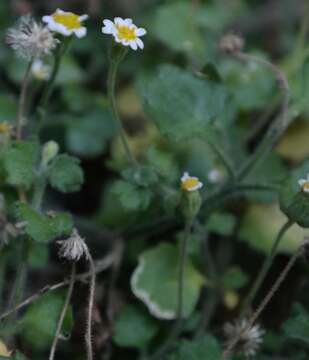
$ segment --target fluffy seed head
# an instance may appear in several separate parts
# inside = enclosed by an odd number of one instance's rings
[[[85,256],[86,259],[90,258],[89,257],[89,251],[87,246],[84,240],[79,234],[77,230],[78,229],[73,229],[72,233],[71,233],[70,237],[64,240],[60,240],[56,243],[60,244],[60,245],[59,254],[58,252],[59,257],[64,258],[70,261],[79,261],[82,256]]]
[[[19,56],[27,60],[38,58],[50,54],[55,48],[57,46],[58,40],[54,38],[52,34],[49,29],[41,24],[37,23],[31,16],[27,15],[28,16],[21,17],[16,26],[8,30],[6,36],[6,43],[14,49]]]
[[[224,332],[227,339],[227,345],[231,342],[236,338],[240,337],[239,341],[237,345],[237,350],[242,353],[248,358],[255,356],[263,340],[263,336],[266,332],[258,325],[254,325],[250,327],[247,319],[244,319],[233,322],[235,323],[229,323],[225,324],[224,328]]]

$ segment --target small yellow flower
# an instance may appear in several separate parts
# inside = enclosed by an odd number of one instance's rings
[[[70,36],[74,33],[79,39],[87,35],[87,31],[86,27],[82,26],[82,22],[88,19],[88,15],[84,15],[80,16],[75,14],[71,12],[66,12],[60,9],[57,9],[56,12],[49,16],[45,16],[41,19],[48,25],[49,30],[60,33],[65,36]]]
[[[200,182],[198,178],[190,176],[188,172],[185,172],[181,178],[181,188],[186,191],[191,192],[198,190],[203,186],[202,182]]]
[[[146,35],[146,30],[142,28],[138,28],[137,26],[133,24],[132,19],[123,19],[119,17],[115,17],[113,22],[107,19],[103,20],[103,24],[102,31],[104,34],[108,34],[113,35],[116,42],[121,44],[125,46],[130,46],[133,50],[137,50],[138,48],[142,49],[144,48],[144,44],[140,37]]]
[[[300,186],[302,191],[306,193],[309,193],[309,174],[308,174],[306,179],[300,179],[298,182],[299,186]]]
[[[0,125],[0,134],[2,135],[6,135],[10,133],[12,128],[11,125],[10,125],[6,122],[1,122]]]

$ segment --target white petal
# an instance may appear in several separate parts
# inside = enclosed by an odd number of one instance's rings
[[[57,8],[56,13],[62,14],[66,13],[66,12],[59,8]]]
[[[309,188],[305,188],[302,190],[306,193],[309,193]]]
[[[43,22],[48,23],[54,20],[53,19],[51,16],[43,16],[42,19]]]
[[[301,187],[308,181],[304,179],[300,179],[298,182],[298,183]]]
[[[142,40],[138,38],[135,40],[137,44],[140,49],[144,49],[144,44]]]
[[[73,31],[78,38],[81,38],[86,36],[87,32],[87,31],[86,27],[81,27],[81,28],[74,30]]]
[[[143,36],[148,32],[143,28],[138,28],[136,31],[136,35],[139,36]]]
[[[85,14],[80,16],[79,17],[79,21],[81,22],[87,20],[89,17],[89,15]]]
[[[119,24],[120,25],[124,25],[124,20],[120,17],[116,17],[114,18],[114,22],[117,26]]]
[[[128,26],[132,25],[132,20],[133,19],[127,18],[123,20],[123,23]]]
[[[133,50],[137,50],[138,47],[136,41],[135,40],[131,40],[129,43],[129,45]]]

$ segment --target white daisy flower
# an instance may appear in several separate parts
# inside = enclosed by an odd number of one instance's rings
[[[121,44],[125,46],[130,46],[133,50],[137,50],[138,48],[143,49],[144,47],[144,42],[139,38],[147,33],[144,28],[139,28],[133,24],[132,19],[126,18],[128,19],[123,19],[119,17],[115,17],[113,22],[107,19],[103,20],[103,24],[102,31],[105,34],[109,34],[114,36],[116,42]]]
[[[306,179],[300,179],[298,182],[299,186],[300,186],[302,191],[306,193],[309,193],[309,172]]]
[[[86,27],[82,26],[82,22],[88,19],[88,15],[84,15],[80,16],[71,12],[66,12],[60,9],[57,9],[56,12],[49,16],[43,16],[42,20],[46,23],[48,27],[51,31],[59,33],[65,36],[70,36],[74,34],[79,38],[86,36],[87,32]]]
[[[203,187],[203,183],[199,181],[200,180],[196,177],[194,177],[190,176],[188,172],[185,172],[181,178],[181,188],[186,191],[191,192],[198,190]]]

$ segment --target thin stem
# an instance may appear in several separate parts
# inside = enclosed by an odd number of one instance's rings
[[[32,201],[32,207],[33,205],[34,209],[39,210],[41,207],[45,191],[46,187],[46,179],[44,175],[45,174],[39,173],[36,180],[34,185],[34,189]]]
[[[192,224],[192,222],[186,221],[184,235],[182,238],[180,246],[179,264],[178,275],[178,284],[177,303],[176,320],[172,329],[166,341],[150,358],[152,360],[159,359],[163,358],[165,354],[173,344],[181,332],[182,328],[182,322],[184,314],[183,313],[183,303],[184,281],[184,276],[187,254],[187,245],[188,239],[190,235]]]
[[[66,52],[72,40],[72,37],[65,37],[62,42],[60,47],[55,55],[53,67],[51,75],[45,87],[41,98],[37,108],[39,115],[38,123],[36,129],[36,131],[38,134],[44,122],[46,114],[46,107],[53,89],[56,78],[58,74],[62,59]]]
[[[213,150],[220,159],[227,172],[231,179],[234,179],[235,177],[235,173],[232,165],[230,161],[227,157],[225,153],[212,141],[211,140],[207,140],[208,143]]]
[[[51,348],[49,356],[49,360],[54,360],[57,345],[60,335],[64,320],[66,314],[69,306],[73,291],[75,281],[76,267],[75,263],[73,261],[71,272],[69,287],[68,288],[66,297],[60,316],[58,321],[56,330],[53,342]]]
[[[281,228],[277,235],[273,244],[271,250],[262,267],[249,293],[244,303],[243,308],[243,313],[246,313],[247,310],[250,305],[254,299],[262,284],[272,264],[277,252],[278,247],[282,239],[285,234],[291,227],[294,223],[293,221],[288,220]]]
[[[238,343],[245,334],[247,332],[251,329],[254,324],[265,308],[269,303],[273,297],[280,287],[283,282],[286,278],[289,272],[294,265],[298,258],[302,253],[304,247],[300,247],[297,252],[293,255],[280,275],[275,283],[271,288],[257,309],[249,320],[247,326],[236,336],[234,340],[232,340],[224,352],[220,360],[226,360],[233,350]]]
[[[32,65],[33,63],[33,57],[29,62],[27,66],[26,70],[21,86],[21,91],[19,99],[18,112],[17,111],[16,130],[16,136],[19,141],[22,137],[22,128],[24,119],[24,115],[26,102],[27,92],[30,78]]]
[[[94,263],[90,253],[88,254],[88,258],[90,269],[90,279],[89,298],[88,307],[87,322],[85,338],[87,351],[87,360],[93,360],[93,356],[92,335],[92,327],[93,309],[94,301],[95,289],[96,275],[96,271]]]
[[[239,179],[243,179],[255,168],[263,161],[265,157],[288,127],[290,122],[290,119],[288,115],[289,95],[289,87],[285,75],[274,65],[268,61],[257,57],[240,52],[238,52],[233,54],[235,58],[246,63],[254,62],[262,65],[270,69],[275,74],[278,86],[282,93],[283,98],[282,101],[280,114],[278,116],[270,126],[265,136],[252,155],[240,170],[236,177]]]
[[[24,300],[15,307],[7,311],[0,315],[0,321],[4,319],[12,314],[17,311],[29,305],[48,292],[57,290],[66,286],[70,284],[70,280],[64,280],[64,281],[50,285],[45,286],[38,291],[34,294]],[[113,264],[115,260],[117,255],[113,253],[100,260],[95,263],[95,273],[97,274],[109,268]],[[75,277],[75,281],[84,282],[92,275],[92,272],[85,272]]]
[[[125,49],[119,54],[115,54],[115,56],[111,55],[110,65],[108,75],[107,85],[108,95],[109,102],[114,120],[118,129],[122,144],[128,159],[132,165],[136,166],[138,165],[137,161],[132,152],[130,148],[127,140],[126,133],[123,127],[123,125],[118,113],[115,95],[116,79],[117,75],[118,67],[120,63],[126,54],[127,50]]]

